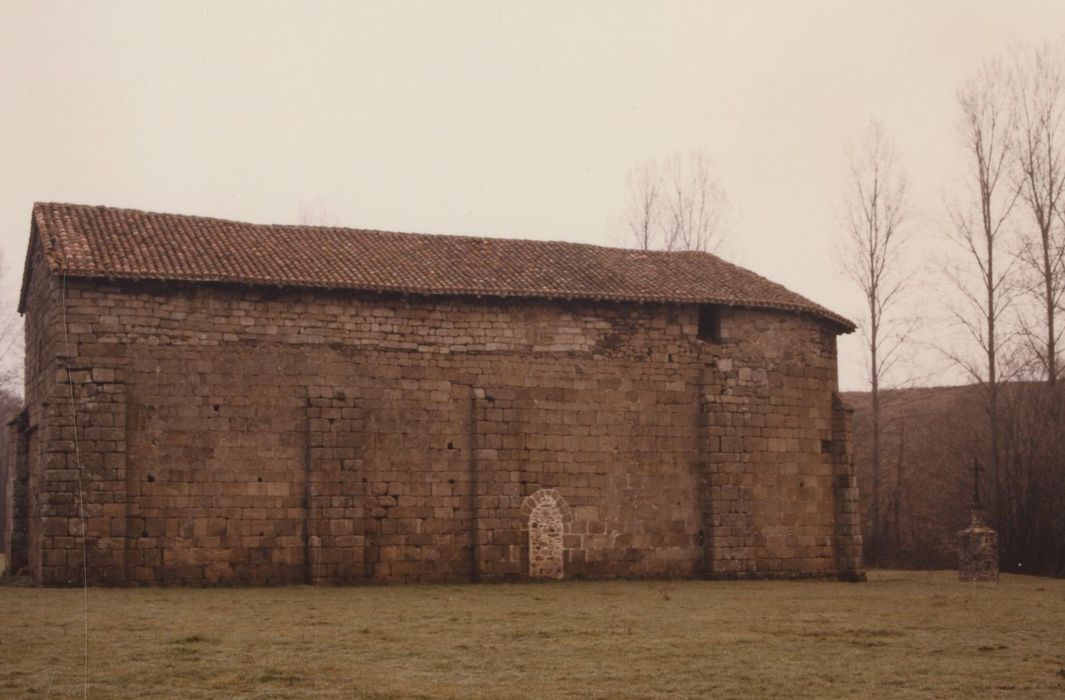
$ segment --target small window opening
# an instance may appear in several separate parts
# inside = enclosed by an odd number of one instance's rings
[[[716,305],[704,305],[699,305],[698,320],[698,338],[705,341],[716,342],[721,342],[721,314],[720,307]]]

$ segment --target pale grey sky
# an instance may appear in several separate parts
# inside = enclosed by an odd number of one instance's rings
[[[986,56],[1017,45],[1065,38],[1065,7],[1060,0],[1021,2],[623,2],[593,3],[438,2],[0,2],[0,242],[8,264],[6,308],[13,307],[34,200],[66,201],[295,224],[303,208],[326,212],[331,223],[356,227],[616,244],[612,223],[622,209],[626,170],[639,161],[697,149],[710,152],[740,214],[728,257],[856,320],[860,317],[860,296],[839,274],[834,256],[847,147],[875,117],[895,136],[916,197],[915,226],[919,237],[930,236],[942,189],[956,179],[960,147],[954,131],[956,89]],[[842,387],[864,388],[862,356],[855,334],[841,341]]]

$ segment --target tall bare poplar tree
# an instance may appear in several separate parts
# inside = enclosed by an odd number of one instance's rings
[[[1065,57],[1060,46],[1046,45],[1014,52],[1011,68],[1011,93],[1015,132],[1015,185],[1021,197],[1015,221],[1019,226],[1018,258],[1026,273],[1022,287],[1029,301],[1019,319],[1034,363],[1041,370],[1048,391],[1042,392],[1024,384],[1011,388],[1004,414],[1003,475],[996,485],[1009,507],[997,517],[1003,554],[1012,566],[1026,566],[1035,572],[1058,573],[1065,571],[1065,457],[1060,437],[1065,424],[1060,361],[1062,331],[1058,322],[1065,288],[1065,160]],[[1026,311],[1035,308],[1034,318]]]
[[[948,205],[953,237],[960,246],[967,261],[950,271],[964,304],[956,310],[955,318],[979,348],[981,360],[973,362],[959,354],[952,355],[983,389],[988,425],[989,442],[987,458],[995,484],[1000,478],[1000,417],[999,412],[1002,357],[1002,322],[1015,294],[1011,284],[1011,263],[1006,255],[1008,230],[1005,225],[1019,195],[1009,172],[1014,150],[1014,133],[1008,75],[1001,62],[992,60],[985,63],[957,94],[961,114],[958,124],[959,135],[966,154],[965,197],[961,202]]]
[[[684,156],[677,154],[658,162],[643,163],[630,171],[623,227],[628,244],[639,249],[716,251],[727,236],[733,212],[727,192],[716,174],[710,157],[704,153],[694,152]]]
[[[895,312],[909,277],[899,254],[905,241],[904,228],[908,185],[893,143],[880,124],[873,122],[861,145],[851,153],[849,174],[850,188],[845,197],[845,245],[842,254],[843,268],[862,291],[865,305],[865,318],[861,328],[868,355],[868,375],[871,391],[871,411],[872,531],[869,535],[869,555],[874,560],[882,550],[885,529],[882,517],[881,392],[886,378],[898,356],[898,351],[909,335],[909,321]]]
[[[1033,329],[1026,324],[1024,329],[1041,364],[1047,381],[1052,387],[1058,381],[1060,371],[1058,360],[1061,332],[1056,322],[1065,289],[1065,224],[1062,207],[1065,190],[1065,72],[1062,53],[1047,45],[1015,54],[1011,74],[1011,105],[1014,115],[1015,136],[1015,186],[1020,193],[1028,225],[1021,228],[1022,236],[1019,257],[1032,276],[1031,290],[1041,309],[1042,327]]]

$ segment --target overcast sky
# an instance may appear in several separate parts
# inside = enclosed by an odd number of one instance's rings
[[[8,267],[5,308],[13,309],[34,201],[65,201],[224,217],[266,223],[297,223],[303,210],[326,222],[355,227],[616,244],[627,170],[638,162],[695,149],[710,152],[740,214],[726,256],[843,314],[860,319],[861,298],[839,273],[835,255],[848,143],[859,138],[871,118],[879,119],[896,139],[915,194],[916,234],[931,237],[942,190],[958,177],[955,91],[984,58],[1012,46],[1065,39],[1065,5],[1061,2],[803,2],[417,3],[295,2],[0,2],[0,239]],[[858,335],[841,340],[842,387],[865,388]]]

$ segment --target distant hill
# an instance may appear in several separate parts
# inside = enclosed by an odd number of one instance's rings
[[[887,534],[884,550],[876,563],[884,566],[952,568],[956,565],[955,533],[969,523],[972,492],[971,466],[973,437],[980,432],[983,406],[978,386],[947,386],[882,391],[881,486],[881,510]],[[863,530],[868,551],[872,511],[873,483],[871,463],[872,427],[871,395],[867,392],[843,392],[842,397],[854,410],[852,444],[862,503]]]

